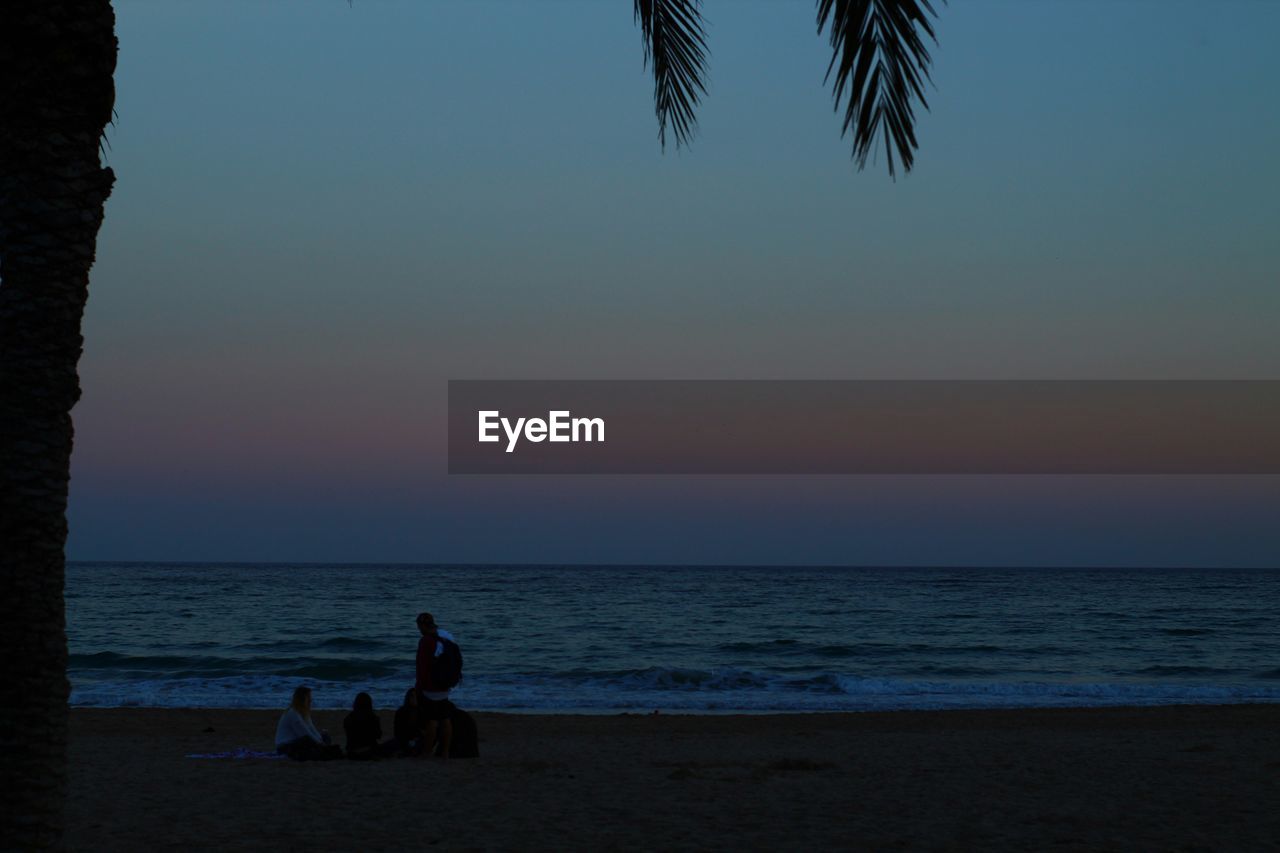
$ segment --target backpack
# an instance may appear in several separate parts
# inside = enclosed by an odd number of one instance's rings
[[[443,646],[440,654],[434,657],[431,667],[431,682],[434,689],[441,691],[451,690],[461,681],[463,661],[459,646],[455,642],[438,636],[438,642]]]

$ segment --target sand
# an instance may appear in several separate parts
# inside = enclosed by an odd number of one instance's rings
[[[749,848],[1244,850],[1280,849],[1280,705],[1127,709],[915,712],[768,716],[539,716],[479,714],[482,757],[471,761],[391,760],[374,763],[188,759],[186,754],[248,746],[270,750],[277,713],[261,711],[128,709],[73,710],[68,845],[79,850],[219,849],[390,850]],[[339,732],[341,712],[318,712],[319,724]]]

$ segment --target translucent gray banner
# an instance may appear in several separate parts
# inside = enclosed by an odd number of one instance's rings
[[[1280,381],[1001,381],[457,380],[449,382],[449,472],[455,474],[1280,474]]]

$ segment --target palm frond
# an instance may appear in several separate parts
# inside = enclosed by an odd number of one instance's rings
[[[659,139],[665,150],[668,128],[677,146],[688,144],[696,126],[695,108],[706,91],[704,80],[707,50],[699,0],[634,0],[634,13],[642,31],[646,67],[651,65],[653,70],[655,110],[659,124]]]
[[[937,43],[930,16],[937,16],[930,0],[818,0],[818,30],[820,35],[829,23],[833,56],[827,70],[827,80],[834,78],[833,94],[837,111],[845,100],[842,134],[853,131],[853,156],[861,170],[882,139],[890,176],[895,176],[895,152],[908,173],[913,166],[916,147],[914,100],[928,110],[924,89],[929,81],[931,58],[923,36]]]

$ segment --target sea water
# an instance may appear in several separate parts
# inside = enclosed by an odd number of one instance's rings
[[[79,563],[67,566],[67,611],[72,705],[279,708],[298,684],[313,686],[317,707],[348,707],[356,691],[369,691],[381,708],[395,706],[414,677],[417,612],[428,611],[457,638],[465,657],[465,676],[453,698],[464,708],[520,711],[759,712],[998,707],[1135,705],[1280,701],[1280,571],[1261,570],[520,566]]]

